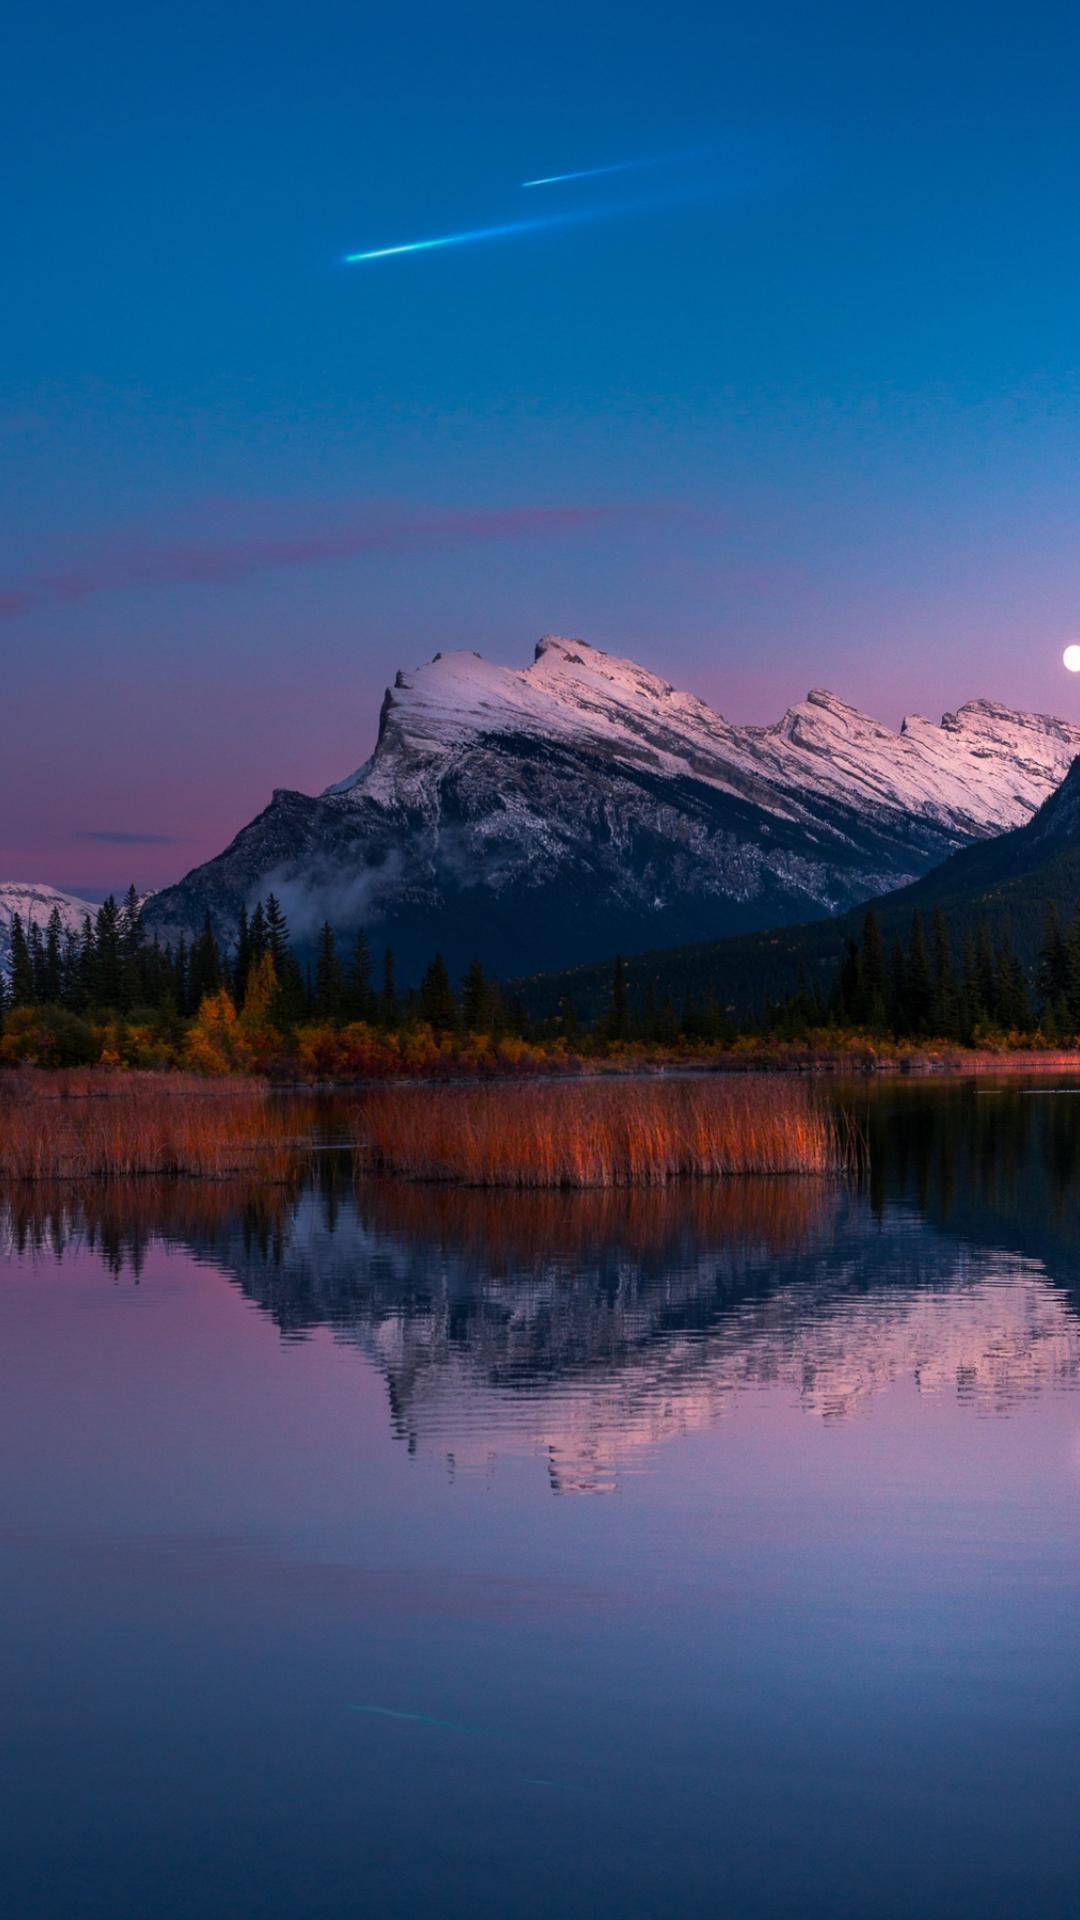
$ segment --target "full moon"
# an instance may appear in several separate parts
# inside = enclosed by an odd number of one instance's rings
[[[1065,649],[1062,656],[1065,667],[1072,673],[1080,672],[1080,644],[1069,644]]]

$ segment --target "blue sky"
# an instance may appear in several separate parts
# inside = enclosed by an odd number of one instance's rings
[[[395,669],[457,644],[523,663],[542,631],[577,632],[688,684],[734,718],[768,719],[820,684],[892,720],[980,695],[1071,713],[1079,689],[1060,672],[1060,647],[1079,632],[1076,17],[1066,8],[714,6],[362,9],[307,7],[16,9],[7,33],[0,128],[9,190],[0,335],[0,626],[6,723],[0,766],[0,876],[100,887],[164,881],[216,849],[281,786],[321,787],[365,757],[383,687]],[[565,211],[606,217],[348,268],[345,253]],[[533,191],[522,180],[630,160],[662,164]]]

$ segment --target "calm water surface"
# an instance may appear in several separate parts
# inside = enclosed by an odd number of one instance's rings
[[[190,1186],[23,1199],[4,1215],[0,1297],[0,1641],[5,1671],[0,1769],[0,1888],[11,1920],[218,1920],[218,1916],[799,1916],[799,1920],[1072,1915],[1080,1873],[1080,1099],[1062,1091],[964,1086],[889,1087],[860,1094],[873,1168],[863,1191],[781,1180],[650,1195],[492,1196],[352,1182],[340,1155],[317,1155],[299,1192]]]

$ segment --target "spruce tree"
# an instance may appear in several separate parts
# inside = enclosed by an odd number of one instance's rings
[[[447,970],[441,953],[437,953],[427,969],[421,981],[419,997],[419,1010],[421,1019],[427,1021],[436,1031],[450,1031],[456,1024],[456,1006]]]
[[[377,1011],[376,1000],[371,981],[371,956],[364,930],[360,927],[354,937],[351,960],[343,993],[343,1011],[347,1019],[369,1023],[373,1021]]]
[[[863,1015],[863,980],[860,949],[857,940],[847,937],[845,941],[844,958],[838,973],[835,996],[835,1009],[837,1018],[842,1026],[862,1020]]]
[[[263,905],[260,900],[252,913],[248,929],[249,964],[256,964],[268,950],[268,935],[266,917]]]
[[[95,1000],[97,972],[96,942],[93,922],[88,914],[83,917],[79,954],[79,993],[80,1005],[84,1008],[92,1007]]]
[[[625,963],[622,954],[617,954],[613,962],[609,1003],[605,1031],[607,1039],[611,1042],[627,1040],[629,1029],[628,1001]]]
[[[144,932],[140,903],[136,887],[132,884],[129,888],[120,913],[118,930],[120,961],[120,978],[118,1004],[125,1012],[142,1003],[144,996],[145,979],[143,964]]]
[[[934,912],[932,924],[932,1031],[938,1037],[955,1038],[959,1036],[959,996],[953,964],[951,938],[944,911],[939,907]]]
[[[122,968],[120,910],[114,896],[109,895],[98,911],[95,921],[95,1004],[104,1009],[119,1009],[121,1002]]]
[[[902,1035],[908,1028],[907,982],[907,966],[903,943],[897,934],[891,943],[888,973],[888,990],[887,999],[889,1020],[895,1034]]]
[[[975,942],[971,927],[966,927],[962,942],[959,1028],[961,1039],[970,1044],[976,1027],[984,1016],[985,1010],[981,1007],[979,969]]]
[[[1068,983],[1066,989],[1066,997],[1073,1031],[1080,1031],[1080,901],[1076,902],[1066,938],[1066,948]]]
[[[1061,927],[1057,906],[1053,899],[1044,902],[1042,939],[1037,962],[1036,985],[1040,1003],[1045,1007],[1052,1007],[1063,998],[1067,998],[1070,984],[1069,952]]]
[[[1007,917],[1001,923],[995,960],[997,1016],[1003,1026],[1012,1031],[1025,1032],[1031,1027],[1031,1014],[1026,982],[1022,967],[1013,948],[1010,922]]]
[[[488,1023],[488,996],[487,981],[479,961],[474,959],[467,970],[462,987],[462,1021],[466,1032],[479,1033],[486,1031]]]
[[[864,1025],[877,1030],[885,1025],[887,993],[885,954],[880,917],[876,909],[870,906],[864,916],[861,944],[861,998],[860,1017]]]
[[[189,965],[189,1007],[196,1013],[204,998],[218,991],[222,984],[222,973],[220,956],[210,916],[207,909],[201,933],[192,946]]]
[[[29,1006],[34,1004],[34,981],[29,949],[20,913],[15,912],[12,917],[10,932],[10,987],[13,1006]]]
[[[64,934],[61,956],[61,980],[60,1001],[70,1011],[77,1011],[82,1007],[80,954],[78,938],[73,928],[68,927]]]
[[[982,1017],[989,1022],[995,1022],[1000,1018],[997,1002],[997,972],[992,940],[989,926],[984,919],[979,928],[976,951],[976,968],[978,984],[979,1008]]]
[[[395,983],[394,957],[392,948],[388,945],[384,950],[382,972],[382,984],[379,1002],[379,1018],[382,1025],[387,1028],[394,1028],[398,1020],[398,1000]]]
[[[916,910],[912,917],[906,957],[906,990],[908,1030],[916,1034],[925,1034],[931,1029],[934,1007],[933,987],[921,915]]]
[[[242,903],[239,910],[232,968],[234,994],[237,1006],[243,1006],[245,997],[248,978],[253,959],[250,929],[246,905]]]
[[[43,964],[43,998],[46,1003],[57,1005],[61,1000],[62,978],[63,929],[59,909],[54,906],[50,914],[45,934]]]
[[[330,922],[326,920],[320,930],[315,973],[313,1010],[316,1018],[325,1021],[335,1021],[340,1017],[343,980],[337,953],[335,935]]]
[[[32,920],[28,930],[28,941],[33,989],[34,1002],[41,1005],[47,998],[46,987],[45,947],[40,925]]]
[[[289,948],[289,933],[287,920],[275,895],[271,893],[267,896],[264,912],[267,946],[275,965],[280,975],[280,967]]]

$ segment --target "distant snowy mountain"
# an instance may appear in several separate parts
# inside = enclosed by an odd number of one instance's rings
[[[13,916],[19,913],[24,929],[35,923],[44,929],[54,908],[58,909],[64,929],[80,930],[85,915],[95,916],[97,909],[96,905],[43,884],[0,882],[0,969],[6,969],[10,958],[10,933]]]
[[[937,722],[914,715],[896,732],[823,691],[813,691],[773,726],[739,726],[634,663],[572,640],[547,638],[526,670],[499,667],[468,651],[438,654],[429,665],[399,675],[384,699],[376,748],[358,771],[315,798],[282,790],[225,852],[149,902],[146,922],[166,935],[196,930],[206,911],[228,936],[241,906],[275,890],[303,940],[326,918],[344,932],[361,923],[393,944],[407,972],[440,945],[455,966],[475,952],[502,971],[522,971],[766,927],[832,913],[913,879],[962,845],[1024,823],[1060,782],[1080,747],[1080,726],[975,700]]]

